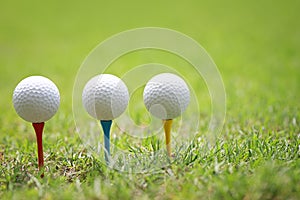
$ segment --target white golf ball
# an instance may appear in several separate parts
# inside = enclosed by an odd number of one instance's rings
[[[33,123],[44,122],[50,119],[57,112],[60,102],[60,97],[59,90],[53,82],[47,78],[40,76],[31,76],[22,80],[16,87],[13,94],[13,104],[16,111],[19,116],[25,120]]]
[[[116,118],[122,114],[125,110],[128,104],[129,99],[129,95],[127,87],[121,79],[113,75],[109,74],[102,74],[94,77],[89,80],[85,86],[82,95],[82,99],[83,105],[86,111],[94,118],[101,120],[111,120]]]
[[[149,80],[145,87],[143,95],[145,105],[149,112],[156,117],[162,119],[173,119],[181,115],[186,109],[189,103],[190,99],[190,92],[188,87],[184,80],[178,76],[174,74],[170,73],[163,73],[155,76]]]

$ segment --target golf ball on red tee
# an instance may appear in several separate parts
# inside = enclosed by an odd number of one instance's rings
[[[48,121],[52,117],[54,116],[57,111],[60,104],[60,97],[59,90],[53,82],[47,78],[42,76],[31,76],[22,80],[16,87],[13,94],[13,104],[16,111],[19,116],[25,120],[29,122],[36,123]]]

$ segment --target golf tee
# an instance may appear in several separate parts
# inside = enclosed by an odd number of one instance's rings
[[[166,141],[166,147],[168,156],[171,157],[171,132],[172,124],[173,120],[171,119],[166,119],[168,120],[163,120],[164,126],[165,135]]]
[[[44,166],[43,148],[42,140],[42,136],[44,127],[44,122],[40,122],[42,123],[32,123],[33,126],[36,134],[37,141],[38,157],[38,166],[39,170],[42,170]],[[44,173],[42,173],[41,175],[42,179],[44,177]]]
[[[105,153],[104,151],[105,155],[105,160],[107,164],[109,164],[110,152],[110,131],[112,123],[112,120],[100,120],[101,125],[104,133],[104,141]]]

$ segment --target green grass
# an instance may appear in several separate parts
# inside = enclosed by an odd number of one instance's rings
[[[0,125],[0,199],[176,199],[300,199],[300,193],[300,73],[300,63],[299,54],[300,46],[299,1],[290,1],[255,1],[243,2],[239,1],[209,2],[192,1],[187,3],[170,1],[143,1],[116,3],[99,2],[87,3],[53,1],[49,2],[27,1],[22,2],[2,1],[0,9]],[[223,78],[227,96],[227,111],[225,125],[215,147],[207,151],[202,131],[206,128],[210,113],[209,96],[202,83],[195,86],[201,93],[201,115],[203,122],[200,126],[198,137],[187,149],[176,152],[177,159],[173,160],[171,165],[151,173],[126,173],[108,169],[105,165],[87,151],[76,132],[72,114],[72,89],[77,70],[86,56],[97,44],[113,34],[129,29],[143,26],[156,26],[174,29],[189,35],[203,45],[215,61]],[[40,74],[51,78],[59,87],[61,94],[61,105],[58,114],[45,125],[44,146],[46,171],[44,180],[38,177],[35,136],[31,125],[21,120],[14,111],[12,104],[12,93],[17,83],[23,78],[33,74]],[[117,66],[122,64],[124,71],[131,66],[155,60],[177,67],[185,64],[172,57],[156,52],[144,51],[124,57],[115,63],[112,72],[118,75]],[[164,148],[164,144],[154,138],[144,141],[143,145],[126,143],[125,138],[120,138],[119,144],[125,149],[147,153],[156,148]],[[143,116],[140,112],[133,116],[138,122]]]

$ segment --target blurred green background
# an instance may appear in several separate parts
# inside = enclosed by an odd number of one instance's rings
[[[196,1],[189,1],[185,2],[175,1],[91,1],[84,2],[78,1],[2,1],[0,11],[0,67],[0,81],[2,98],[0,102],[2,113],[6,115],[14,115],[15,120],[19,120],[12,110],[11,103],[12,92],[17,83],[24,77],[35,74],[40,74],[51,78],[60,87],[62,98],[62,110],[70,110],[72,89],[77,70],[88,53],[100,42],[112,35],[128,29],[149,26],[165,27],[176,30],[188,35],[197,41],[205,48],[215,61],[223,77],[227,93],[229,113],[231,105],[249,114],[256,114],[265,109],[259,106],[255,109],[248,109],[249,104],[261,104],[268,107],[268,101],[278,101],[292,107],[299,101],[299,48],[300,44],[299,11],[299,1],[254,1],[250,2],[234,1],[212,1],[208,2]],[[261,96],[255,96],[262,90]]]
[[[219,69],[225,85],[227,97],[227,115],[223,135],[238,134],[245,129],[255,127],[269,133],[280,131],[293,135],[299,134],[300,108],[300,21],[300,1],[295,0],[279,1],[214,1],[157,1],[60,1],[9,1],[1,0],[0,7],[0,99],[0,127],[1,149],[10,144],[6,144],[4,138],[9,137],[20,141],[29,139],[33,144],[35,139],[30,124],[26,123],[16,115],[12,105],[12,94],[15,87],[20,80],[30,75],[43,75],[52,79],[59,87],[61,94],[61,106],[58,114],[49,123],[49,132],[66,135],[67,140],[74,136],[74,124],[72,120],[72,90],[77,71],[85,58],[92,49],[102,41],[111,36],[125,30],[141,27],[163,27],[179,31],[193,38],[203,46],[212,57]]]

